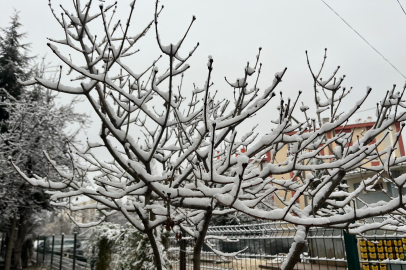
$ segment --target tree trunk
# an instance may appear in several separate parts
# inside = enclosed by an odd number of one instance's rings
[[[310,228],[309,226],[298,226],[297,230],[295,235],[294,242],[289,250],[288,257],[284,262],[281,267],[282,270],[292,270],[296,264],[300,261],[300,256],[303,250],[306,245],[307,241],[306,239]],[[347,174],[342,170],[332,179],[331,183],[328,187],[323,195],[323,197],[318,200],[317,205],[315,205],[313,211],[317,212],[320,208],[326,201],[334,190],[344,177]]]
[[[147,230],[146,233],[150,242],[154,255],[156,269],[158,270],[162,270],[162,264],[161,257],[158,245],[157,245],[153,230]]]
[[[22,253],[22,246],[23,246],[26,235],[27,235],[28,227],[27,217],[22,214],[20,217],[20,222],[19,222],[17,238],[15,243],[14,250],[15,268],[18,269],[22,269],[22,261],[21,257]]]
[[[11,228],[9,240],[7,248],[6,258],[5,263],[5,270],[10,270],[11,264],[12,253],[14,241],[16,228],[17,224],[17,218],[14,216],[11,221]]]
[[[282,270],[293,270],[297,263],[300,262],[300,256],[302,253],[304,248],[305,248],[307,241],[306,239],[309,231],[309,227],[302,226],[298,226],[297,231],[294,238],[294,241],[289,251],[288,256],[290,255],[290,257],[286,259],[283,263],[281,267]]]
[[[32,257],[32,241],[31,239],[27,239],[24,243],[22,249],[21,259],[22,261],[22,266],[23,268],[27,268],[30,260]]]
[[[202,230],[199,232],[199,236],[195,244],[194,250],[193,253],[193,269],[196,270],[200,270],[201,258],[201,249],[202,251],[204,241],[209,225],[212,215],[212,209],[211,209],[206,212],[206,216],[204,222]]]

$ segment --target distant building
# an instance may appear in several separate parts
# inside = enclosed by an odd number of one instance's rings
[[[357,208],[360,208],[364,206],[363,202],[367,203],[367,204],[379,201],[388,201],[391,199],[387,196],[394,197],[398,196],[398,190],[389,182],[385,182],[381,179],[374,187],[375,191],[364,192],[357,197],[363,201],[357,200]],[[377,159],[364,165],[365,169],[355,171],[348,173],[344,178],[347,182],[349,192],[354,191],[360,184],[362,180],[372,176],[375,172],[368,170],[369,167],[376,166],[381,164],[380,160]],[[398,122],[391,126],[393,127],[390,135],[385,138],[382,144],[378,147],[378,151],[382,151],[382,150],[395,142],[395,133],[400,131],[400,123]],[[405,151],[402,136],[400,136],[396,148],[391,157],[392,158],[405,156]],[[406,163],[391,167],[392,177],[397,177],[402,174],[406,173]],[[354,125],[353,129],[355,129],[354,133],[358,134],[363,129],[370,129],[374,124],[374,122],[370,123],[365,123]],[[383,134],[380,134],[376,139],[378,140],[382,138]],[[402,193],[406,195],[406,188],[403,188]],[[382,176],[387,177],[387,174]]]
[[[77,223],[87,223],[95,221],[99,219],[99,214],[97,210],[95,209],[86,209],[82,210],[76,211],[71,211],[71,214],[74,219]],[[77,201],[73,202],[74,206],[83,206],[95,203],[97,202],[85,196],[79,196]]]
[[[366,203],[372,203],[382,200],[389,201],[389,196],[397,196],[398,194],[397,189],[390,183],[379,180],[373,191],[361,194],[359,198]],[[362,180],[367,178],[374,174],[374,172],[367,169],[372,166],[376,166],[380,164],[379,158],[363,164],[363,169],[347,173],[344,179],[348,186],[348,191],[351,192],[359,186]],[[336,134],[340,132],[349,133],[354,132],[352,143],[357,140],[357,135],[361,136],[368,130],[374,126],[375,122],[368,122],[366,123],[360,123],[337,127],[334,131]],[[400,131],[400,123],[398,122],[391,126],[392,130],[390,133],[378,147],[377,151],[381,151],[395,142],[395,133]],[[396,150],[393,152],[392,157],[400,157],[405,155],[405,151],[402,136],[398,139]],[[396,177],[406,172],[406,163],[391,168],[392,176]],[[276,160],[282,162],[286,160],[288,147],[284,146],[276,155]],[[271,161],[271,154],[268,152],[265,157],[258,165],[262,171],[264,166]],[[309,200],[305,196],[301,196],[298,202],[301,208],[303,208],[308,204]],[[272,175],[277,179],[290,179],[294,176],[292,171],[290,174],[278,175]],[[273,199],[275,206],[282,208],[286,206],[275,196]],[[319,153],[322,155],[332,155],[329,148],[325,148]],[[370,144],[374,143],[382,138],[384,134],[379,134]],[[289,191],[286,195],[286,200],[288,200],[295,194]],[[327,133],[327,138],[333,138],[333,131]],[[363,206],[362,202],[358,200],[357,204],[358,209]],[[285,197],[285,193],[281,191],[277,194],[281,197]],[[333,142],[332,146],[333,150],[335,146]],[[406,188],[404,188],[404,194],[406,194]],[[325,162],[329,162],[328,158]]]

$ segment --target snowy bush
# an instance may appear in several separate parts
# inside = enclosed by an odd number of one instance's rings
[[[102,224],[91,228],[84,234],[88,237],[85,254],[89,262],[95,262],[96,270],[100,269],[145,270],[155,270],[154,257],[148,238],[144,234],[133,228],[129,223],[125,229],[118,224],[106,222]],[[167,257],[167,246],[161,245],[160,247],[164,260],[164,266],[167,269],[171,269],[170,262]],[[163,235],[163,237],[168,237],[167,235]]]

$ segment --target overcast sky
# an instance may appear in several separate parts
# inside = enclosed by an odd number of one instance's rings
[[[340,76],[346,74],[344,86],[355,88],[342,109],[347,109],[363,96],[367,86],[373,87],[373,94],[368,100],[362,110],[372,108],[395,83],[400,91],[406,81],[399,73],[368,45],[320,0],[295,1],[257,0],[208,0],[202,1],[180,0],[166,0],[161,2],[165,7],[161,17],[159,27],[164,44],[175,43],[180,39],[187,28],[194,14],[197,18],[184,46],[183,55],[189,52],[198,41],[200,46],[190,61],[191,69],[187,71],[185,79],[185,91],[192,90],[192,82],[202,87],[206,78],[207,70],[207,56],[212,55],[214,59],[214,88],[219,90],[219,96],[232,98],[232,90],[224,83],[224,76],[233,81],[242,76],[247,61],[254,62],[259,47],[263,47],[261,59],[263,70],[259,85],[265,87],[271,84],[274,73],[289,68],[279,89],[287,96],[295,97],[299,89],[304,91],[301,100],[311,105],[313,96],[312,81],[306,62],[305,49],[309,52],[311,62],[316,67],[320,66],[325,48],[329,48],[325,77],[339,65],[341,66]],[[356,1],[344,0],[337,1],[325,0],[329,5],[393,64],[401,73],[406,74],[406,16],[396,0],[360,0]],[[49,9],[47,0],[1,0],[0,27],[7,27],[14,9],[20,11],[22,30],[27,32],[27,42],[32,43],[32,54],[43,56],[48,53],[47,59],[57,64],[61,63],[46,46],[47,38],[64,39],[64,33],[53,17]],[[141,52],[132,58],[130,65],[141,70],[159,55],[152,31],[141,44]],[[154,0],[137,0],[130,36],[140,32],[144,24],[153,18]],[[274,105],[270,104],[248,124],[261,123],[260,130],[266,133],[269,120],[275,116]],[[119,0],[116,18],[125,21],[128,15],[130,1]],[[61,14],[59,4],[63,3],[70,8],[72,1],[52,1],[56,15]],[[364,119],[368,116],[374,116],[375,111],[371,110],[356,115]],[[83,110],[90,112],[90,108],[83,104]],[[399,1],[406,9],[406,0]],[[93,0],[97,7],[99,1]],[[95,128],[94,135],[99,132]]]

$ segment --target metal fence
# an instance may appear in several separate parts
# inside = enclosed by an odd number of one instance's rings
[[[300,262],[296,265],[295,269],[306,270],[342,270],[346,269],[381,270],[406,270],[406,234],[395,233],[379,230],[369,231],[365,235],[357,237],[345,235],[343,231],[338,229],[318,228],[311,228],[307,240],[307,245],[301,256]],[[234,258],[215,254],[208,246],[204,245],[201,258],[201,265],[202,269],[232,270],[279,269],[286,257],[297,229],[294,225],[282,222],[272,223],[252,224],[232,226],[221,226],[209,227],[208,235],[212,237],[208,240],[213,248],[223,253],[231,253],[246,249]],[[73,270],[92,269],[94,265],[83,255],[87,244],[86,238],[76,235],[60,235],[47,237],[37,237],[35,251],[33,259],[39,265],[57,269]],[[192,256],[195,239],[191,237],[183,237],[181,241],[176,241],[174,237],[170,237],[170,246],[168,252],[172,265],[172,270],[185,269],[193,269]],[[3,236],[0,251],[5,255],[6,249]],[[215,237],[226,236],[228,241],[224,242]],[[357,259],[351,263],[351,257]]]
[[[300,261],[294,269],[325,270],[339,270],[352,269],[375,270],[406,270],[406,263],[403,256],[399,256],[401,251],[399,243],[403,241],[406,249],[406,236],[379,231],[371,231],[365,236],[358,238],[347,235],[347,240],[344,239],[344,232],[338,229],[312,228],[308,234],[306,249],[302,252]],[[238,270],[271,269],[279,269],[286,257],[296,232],[296,227],[291,224],[280,222],[278,223],[270,223],[230,226],[218,226],[209,228],[208,235],[217,236],[226,236],[230,241],[226,242],[213,238],[208,240],[213,248],[223,253],[230,253],[246,249],[234,258],[218,256],[208,246],[204,246],[202,253],[201,268],[206,269]],[[184,264],[179,258],[173,269],[193,269],[192,255],[195,240],[191,238],[185,238],[178,242],[172,238],[170,252],[173,258],[184,256]],[[354,258],[361,258],[351,262],[347,256],[348,250],[356,254],[349,254]],[[394,243],[395,238],[397,242],[396,251]],[[391,242],[392,250],[388,247]],[[385,252],[377,252],[382,250],[381,246]],[[366,256],[364,251],[366,246]],[[352,244],[352,248],[348,249]]]
[[[34,248],[33,260],[40,266],[48,267],[51,269],[78,270],[91,269],[91,264],[84,255],[84,250],[86,247],[86,239],[75,234],[73,235],[45,236],[38,236]]]

